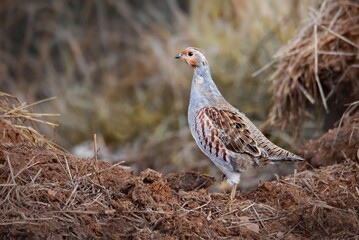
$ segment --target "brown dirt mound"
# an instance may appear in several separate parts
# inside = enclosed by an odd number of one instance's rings
[[[68,238],[146,239],[175,239],[200,238],[204,239],[227,238],[279,239],[336,238],[353,238],[359,234],[359,191],[358,187],[359,165],[351,161],[321,169],[303,172],[291,177],[264,184],[248,195],[238,197],[230,204],[227,194],[214,193],[210,194],[207,189],[213,180],[207,176],[192,172],[187,173],[173,174],[165,178],[159,173],[148,169],[134,177],[129,169],[118,164],[99,162],[97,168],[93,159],[80,159],[56,149],[42,145],[37,146],[28,140],[17,137],[17,132],[10,124],[0,119],[0,130],[3,134],[0,145],[0,230],[2,238],[51,239]]]
[[[344,120],[343,125],[339,127],[328,131],[328,132],[318,139],[309,141],[301,150],[301,154],[313,167],[326,166],[342,162],[346,159],[359,162],[359,112],[351,116],[344,115]]]

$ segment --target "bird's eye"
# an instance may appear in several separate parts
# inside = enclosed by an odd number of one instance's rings
[[[193,56],[193,52],[188,52],[188,56]]]

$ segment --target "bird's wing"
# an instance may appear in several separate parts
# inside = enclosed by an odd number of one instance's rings
[[[250,130],[243,120],[243,119],[238,113],[228,110],[220,109],[213,107],[206,107],[200,110],[212,121],[212,126],[216,128],[219,138],[228,150],[237,153],[245,153],[253,157],[261,157],[261,151]]]

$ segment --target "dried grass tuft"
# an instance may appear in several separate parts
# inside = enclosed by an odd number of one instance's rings
[[[58,117],[60,114],[52,113],[34,113],[30,111],[33,106],[55,99],[54,98],[50,98],[36,102],[31,104],[27,104],[26,102],[20,102],[17,97],[0,91],[0,118],[9,124],[9,125],[17,135],[18,137],[36,145],[45,145],[52,148],[54,147],[61,148],[56,144],[46,138],[36,130],[36,124],[41,124],[49,126],[52,128],[54,128],[59,125],[50,121],[46,120],[46,118],[53,117]],[[3,136],[8,133],[3,132]]]
[[[359,58],[357,57],[359,49],[359,2],[350,0],[336,1],[329,0],[322,3],[318,11],[312,10],[311,19],[301,30],[293,40],[276,54],[279,64],[278,68],[272,77],[274,86],[274,105],[271,111],[271,123],[280,123],[283,128],[288,126],[293,127],[297,137],[300,135],[304,121],[314,116],[324,118],[324,130],[333,127],[333,123],[339,120],[346,108],[344,105],[358,100],[359,92]],[[315,128],[320,128],[320,122],[315,122]]]

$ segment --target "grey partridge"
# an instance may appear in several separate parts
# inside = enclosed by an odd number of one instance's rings
[[[225,100],[212,79],[208,62],[204,54],[199,48],[189,47],[176,55],[175,59],[182,59],[194,69],[188,112],[188,120],[191,133],[201,151],[212,160],[212,161],[223,173],[227,178],[228,185],[232,185],[230,197],[231,201],[235,197],[237,186],[240,181],[241,173],[250,167],[262,166],[268,164],[273,164],[284,161],[303,161],[304,159],[292,153],[277,146],[267,139],[249,119],[242,113]]]

